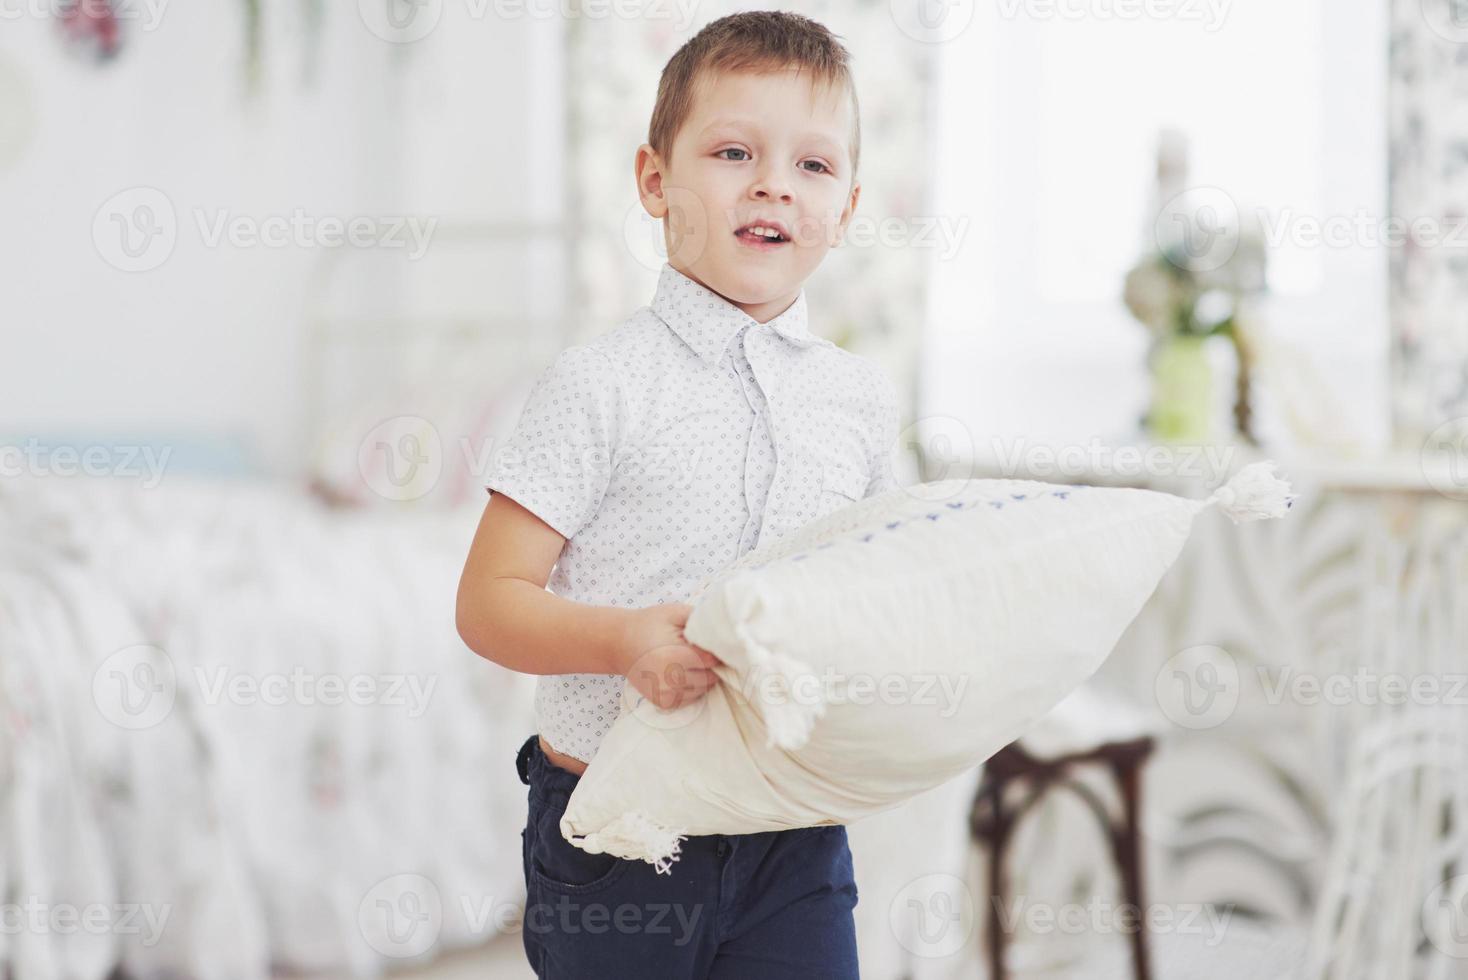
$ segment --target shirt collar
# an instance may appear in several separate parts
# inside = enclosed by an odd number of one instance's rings
[[[723,297],[682,273],[665,261],[660,273],[651,308],[704,362],[713,365],[719,362],[733,337],[745,326],[768,327],[796,347],[808,347],[818,340],[808,329],[806,296],[803,288],[795,300],[785,311],[763,324]]]

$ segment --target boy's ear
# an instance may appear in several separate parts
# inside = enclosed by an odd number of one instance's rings
[[[652,218],[661,219],[667,215],[669,208],[663,185],[665,170],[664,162],[650,144],[644,143],[638,149],[635,160],[635,177],[639,196],[645,209]]]
[[[855,211],[859,199],[861,188],[860,181],[855,181],[852,186],[846,205],[841,215],[836,232],[836,246],[844,245],[844,233]]]

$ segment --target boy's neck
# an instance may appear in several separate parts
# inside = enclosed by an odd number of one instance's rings
[[[676,270],[727,301],[744,312],[760,324],[764,324],[788,310],[799,296],[799,290],[788,296],[760,303],[742,303],[728,298],[701,279],[691,271],[673,266]]]

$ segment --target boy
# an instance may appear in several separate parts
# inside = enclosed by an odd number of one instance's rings
[[[563,977],[854,978],[858,976],[853,911],[857,898],[845,826],[825,825],[777,832],[689,837],[668,876],[647,863],[584,852],[561,837],[558,825],[566,802],[624,704],[642,696],[669,710],[703,695],[715,682],[715,656],[682,636],[694,587],[748,551],[892,483],[888,453],[898,434],[895,389],[881,369],[810,332],[803,284],[842,235],[858,201],[859,126],[847,51],[823,26],[792,13],[759,11],[712,21],[675,54],[662,73],[647,143],[637,150],[634,172],[644,209],[663,222],[668,255],[651,302],[608,333],[562,351],[536,381],[507,446],[497,453],[486,486],[491,494],[466,563],[458,595],[457,628],[470,649],[510,669],[537,674],[537,732],[521,746],[516,769],[531,790],[522,850],[528,892],[522,942],[537,975]]]

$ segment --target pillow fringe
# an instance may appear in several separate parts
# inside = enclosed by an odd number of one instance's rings
[[[628,860],[641,860],[654,864],[657,874],[671,874],[671,864],[679,858],[682,842],[688,836],[657,824],[640,811],[630,811],[620,815],[601,829],[578,838],[569,838],[574,845],[590,853],[608,853]]]
[[[808,742],[816,721],[824,714],[826,704],[818,692],[814,702],[804,703],[796,697],[796,684],[802,678],[815,679],[815,674],[805,663],[793,657],[771,650],[753,637],[743,621],[735,620],[735,630],[743,643],[750,663],[746,673],[746,683],[752,695],[749,700],[765,724],[767,734],[766,747],[792,751],[800,749]]]
[[[1287,481],[1272,475],[1276,464],[1272,459],[1248,464],[1203,502],[1200,508],[1215,504],[1236,524],[1257,520],[1282,517],[1297,497]]]

